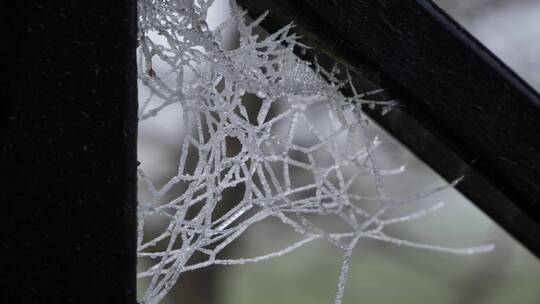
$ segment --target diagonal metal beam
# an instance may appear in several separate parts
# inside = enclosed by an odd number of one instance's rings
[[[401,100],[403,107],[383,117],[376,111],[367,110],[373,118],[437,172],[449,181],[465,174],[466,179],[457,186],[459,190],[535,254],[540,254],[540,97],[535,91],[430,0],[238,0],[254,18],[269,9],[270,15],[261,26],[272,32],[293,20],[306,43],[315,48],[311,54],[301,55],[309,59],[316,55],[323,64],[330,65],[336,61],[352,70],[357,84],[365,89],[382,87],[391,89],[393,96]]]

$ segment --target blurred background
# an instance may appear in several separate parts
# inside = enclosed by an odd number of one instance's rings
[[[451,189],[415,203],[414,209],[440,201],[446,202],[446,207],[436,213],[412,223],[394,226],[389,232],[401,238],[426,243],[460,247],[491,243],[497,247],[492,253],[470,256],[460,256],[408,248],[372,241],[361,241],[355,250],[345,294],[344,303],[540,303],[540,262],[458,192]],[[186,274],[182,281],[162,303],[218,304],[329,303],[333,301],[342,254],[325,242],[315,242],[280,258],[256,264],[240,266],[217,266]],[[535,88],[540,89],[540,0],[435,0],[438,4]],[[172,106],[155,118],[141,123],[139,134],[139,158],[147,174],[155,179],[164,181],[174,176],[182,130],[178,106]],[[383,143],[378,150],[379,160],[384,167],[396,167],[402,164],[408,164],[405,173],[387,178],[386,185],[396,196],[412,195],[445,183],[440,177],[381,129],[380,134]],[[250,257],[290,243],[292,232],[278,223],[267,222],[248,231],[229,251],[230,255]],[[229,10],[226,0],[217,0],[207,20],[211,29],[227,18]],[[141,96],[146,96],[145,87],[139,86]],[[148,195],[141,190],[140,197]]]

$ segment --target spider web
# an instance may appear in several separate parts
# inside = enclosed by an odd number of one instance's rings
[[[447,185],[412,197],[392,198],[386,194],[382,176],[401,173],[405,168],[385,169],[379,168],[375,151],[380,142],[360,108],[362,104],[382,106],[387,111],[395,102],[375,102],[367,98],[381,91],[358,93],[349,78],[339,79],[340,69],[325,70],[321,66],[300,60],[292,51],[308,47],[299,42],[291,24],[263,38],[256,30],[265,15],[250,23],[245,20],[246,13],[231,2],[231,19],[211,30],[205,20],[213,0],[139,0],[139,84],[149,89],[149,95],[141,100],[139,114],[141,123],[176,105],[181,107],[182,140],[176,174],[160,186],[140,168],[139,176],[152,198],[139,203],[138,220],[138,257],[150,261],[150,266],[138,273],[138,278],[150,280],[142,301],[147,304],[159,303],[185,272],[213,265],[234,265],[258,262],[281,256],[315,240],[324,240],[341,249],[343,253],[340,275],[338,279],[335,303],[342,301],[351,253],[360,238],[373,239],[418,248],[461,254],[471,254],[490,250],[491,246],[452,248],[411,242],[393,237],[385,233],[384,227],[418,218],[441,208],[442,203],[400,217],[386,218],[387,212],[454,185]],[[251,226],[269,218],[277,219],[303,237],[299,241],[283,249],[256,257],[230,258],[222,256],[224,249],[236,240]],[[234,28],[239,34],[239,46],[232,48],[225,48],[223,34],[227,28]],[[157,231],[147,231],[145,223],[158,218],[165,224]],[[340,223],[330,229],[316,220],[321,216]],[[373,192],[358,193],[357,183],[372,184]],[[339,91],[348,87],[353,93],[353,97],[344,97]],[[226,193],[233,193],[233,201],[222,198]]]

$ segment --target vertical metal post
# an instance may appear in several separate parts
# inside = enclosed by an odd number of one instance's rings
[[[137,111],[135,50],[136,46],[136,0],[104,1],[77,1],[25,0],[19,1],[0,1],[0,38],[2,42],[0,53],[0,169],[2,180],[0,187],[0,303],[135,303],[136,243],[136,149]]]

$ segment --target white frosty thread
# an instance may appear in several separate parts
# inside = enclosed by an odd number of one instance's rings
[[[141,259],[150,259],[153,264],[138,274],[138,278],[149,278],[150,282],[142,300],[146,304],[157,304],[180,279],[182,273],[213,265],[234,265],[258,262],[281,256],[315,240],[325,240],[343,250],[344,254],[334,303],[342,303],[351,254],[359,239],[368,238],[405,246],[461,254],[471,254],[491,250],[490,246],[457,249],[400,240],[384,234],[384,226],[413,220],[438,210],[443,204],[396,218],[383,218],[389,209],[396,208],[450,186],[443,187],[408,198],[391,198],[386,195],[381,176],[401,173],[405,168],[380,169],[374,152],[380,141],[370,133],[370,124],[358,105],[382,106],[385,112],[394,102],[375,102],[364,99],[378,91],[359,94],[348,79],[340,81],[334,72],[301,60],[292,53],[295,48],[306,48],[292,31],[292,23],[263,39],[253,32],[266,15],[248,24],[244,13],[231,1],[232,16],[227,22],[211,30],[205,20],[212,0],[139,0],[139,79],[151,94],[141,101],[139,116],[141,122],[152,118],[176,103],[182,106],[183,139],[177,174],[160,188],[140,169],[139,175],[152,198],[139,204],[138,255]],[[221,257],[221,252],[252,225],[272,217],[277,218],[304,238],[286,248],[257,257],[233,259]],[[347,233],[326,231],[309,218],[313,215],[333,217],[342,221],[349,227]],[[234,26],[240,34],[240,46],[228,51],[223,47],[222,32],[227,26]],[[145,221],[154,218],[165,218],[167,225],[162,231],[149,237],[144,229]],[[364,196],[353,189],[359,179],[370,179],[375,183],[376,196]],[[235,202],[224,207],[223,194],[230,190],[235,191]],[[347,85],[355,94],[346,99],[339,91]],[[365,209],[367,203],[379,206],[376,211]],[[248,94],[259,98],[247,101]],[[253,114],[253,102],[258,110]]]

